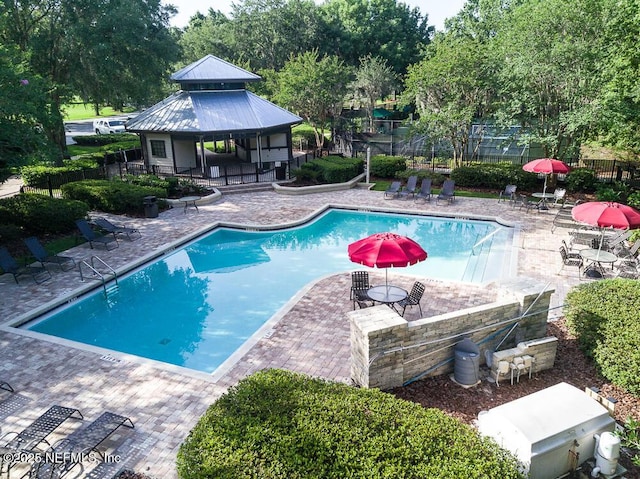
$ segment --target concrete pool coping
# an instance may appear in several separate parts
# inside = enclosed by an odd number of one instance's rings
[[[125,465],[155,477],[176,478],[175,459],[179,444],[211,403],[239,380],[254,371],[269,367],[280,367],[333,380],[349,382],[349,350],[344,313],[353,307],[348,298],[348,274],[319,280],[297,299],[288,312],[284,312],[273,333],[261,339],[215,383],[185,373],[158,368],[155,364],[128,361],[111,362],[99,352],[85,351],[31,337],[19,335],[4,328],[0,331],[0,379],[11,383],[18,393],[28,398],[30,404],[2,421],[2,427],[18,428],[27,424],[50,404],[61,404],[78,407],[87,416],[91,417],[106,409],[132,417],[136,426],[132,436],[133,444],[143,450]],[[128,264],[141,259],[140,251],[150,255],[200,230],[210,230],[215,223],[273,225],[285,224],[293,218],[299,221],[326,205],[345,204],[353,208],[387,208],[395,212],[416,211],[439,215],[500,217],[506,222],[520,225],[517,274],[555,281],[555,307],[561,304],[567,290],[579,282],[576,275],[568,270],[557,276],[561,264],[557,249],[561,239],[568,239],[567,229],[550,234],[553,214],[525,213],[493,200],[459,198],[449,206],[401,200],[384,200],[382,193],[356,188],[343,192],[298,196],[279,195],[272,192],[262,192],[225,195],[218,201],[200,208],[200,214],[176,209],[161,213],[159,219],[134,219],[111,216],[114,221],[140,227],[144,238],[132,243],[124,242],[112,252],[96,252],[119,270]],[[23,279],[18,287],[6,276],[0,280],[0,311],[5,325],[19,317],[78,289],[77,274],[55,273],[54,280],[38,286]],[[440,307],[446,308],[451,296],[471,303],[483,293],[480,288],[467,295],[463,285],[434,284],[429,287],[438,297],[431,298],[428,304],[440,302]],[[92,253],[87,246],[78,246],[69,253],[77,259]],[[410,283],[413,278],[397,275],[397,281]]]

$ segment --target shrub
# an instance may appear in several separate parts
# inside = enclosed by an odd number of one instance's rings
[[[585,168],[577,168],[570,171],[566,176],[566,184],[568,192],[580,192],[591,193],[595,191],[598,184],[598,180],[596,174],[593,170]]]
[[[88,205],[84,202],[67,199],[58,199],[43,195],[29,194],[20,194],[0,201],[0,215],[3,219],[3,223],[12,224],[22,228],[25,233],[36,235],[54,233],[66,233],[75,229],[75,220],[86,217],[89,210]]]
[[[128,133],[118,133],[116,134],[97,135],[75,136],[73,138],[74,142],[81,146],[102,146],[119,142],[135,142],[139,144],[139,140],[137,135]]]
[[[535,189],[539,181],[537,174],[524,171],[520,165],[516,165],[509,163],[480,163],[456,168],[451,172],[451,179],[455,180],[456,186],[467,187],[478,187],[491,188],[500,191],[504,190],[506,184],[514,184],[522,191],[529,191]]]
[[[637,310],[640,299],[640,281],[624,279],[612,279],[581,285],[569,292],[566,297],[564,310],[569,328],[575,334],[584,353],[593,359],[604,377],[636,396],[640,394],[640,377],[637,373],[640,369],[640,323],[637,319]]]
[[[304,178],[308,180],[314,179],[318,183],[342,183],[350,180],[363,172],[363,160],[355,158],[345,158],[338,156],[328,156],[315,159],[302,165],[300,169],[295,170],[294,174],[299,182]]]
[[[637,209],[640,209],[640,191],[635,191],[629,195],[627,199],[627,204]]]
[[[64,184],[61,189],[65,198],[81,200],[88,204],[91,209],[118,214],[126,214],[141,215],[144,211],[143,197],[148,196],[155,196],[159,198],[167,198],[167,191],[163,188],[133,185],[119,180],[88,180]],[[166,202],[158,201],[159,207],[166,208]]]
[[[199,421],[180,448],[177,460],[178,474],[183,479],[228,478],[279,478],[368,479],[400,477],[441,478],[481,477],[506,479],[522,477],[512,456],[491,441],[482,438],[471,428],[435,409],[426,409],[418,405],[372,389],[359,389],[342,384],[328,382],[281,370],[269,370],[256,373],[241,381],[213,404]]]
[[[422,180],[429,177],[432,181],[432,186],[438,187],[443,184],[446,177],[445,175],[429,170],[425,170],[421,169],[415,170],[411,169],[400,172],[396,175],[396,178],[405,181],[411,176],[418,176],[418,186],[420,186]]]
[[[375,155],[370,158],[370,175],[380,178],[396,178],[398,173],[407,169],[407,161],[405,157],[397,156]]]
[[[73,177],[73,180],[83,179],[82,172],[86,170],[92,170],[86,173],[94,176],[97,174],[101,176],[101,172],[95,170],[99,166],[94,162],[88,159],[81,160],[64,160],[64,166],[59,167],[43,165],[29,166],[25,166],[21,168],[21,175],[25,185],[42,188],[47,188],[49,178],[56,185],[64,183],[68,177]]]

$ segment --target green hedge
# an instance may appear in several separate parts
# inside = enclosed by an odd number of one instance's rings
[[[595,171],[587,168],[577,168],[570,171],[566,176],[566,180],[567,190],[570,192],[582,192],[591,193],[595,192],[599,183]]]
[[[84,179],[83,172],[85,172],[88,178],[102,177],[103,173],[98,168],[98,164],[92,157],[75,160],[64,160],[64,166],[60,167],[42,165],[32,166],[25,166],[21,168],[21,176],[26,186],[42,188],[47,188],[49,178],[54,186],[69,181],[70,176],[74,182],[80,179]]]
[[[73,136],[73,141],[80,146],[102,146],[120,142],[129,142],[135,141],[139,142],[138,136],[136,134],[124,133],[116,133],[118,134],[94,135]]]
[[[604,377],[633,394],[640,395],[640,329],[637,312],[640,301],[640,282],[636,280],[622,279],[613,279],[584,284],[572,289],[566,296],[564,312],[571,332],[575,334],[583,351],[594,360]]]
[[[89,180],[64,184],[61,189],[64,198],[80,200],[89,205],[90,209],[117,214],[124,214],[141,215],[144,211],[144,204],[143,197],[148,196],[155,196],[160,199],[167,198],[167,190],[162,188],[133,185],[120,180]],[[160,208],[166,208],[166,201],[159,200],[158,204]]]
[[[533,173],[525,172],[520,165],[516,165],[509,163],[502,163],[490,164],[483,163],[455,168],[451,173],[451,179],[455,181],[456,186],[463,187],[477,187],[492,188],[502,192],[507,184],[513,184],[517,186],[519,191],[532,191],[536,189],[539,182],[537,174]]]
[[[266,370],[255,374],[241,381],[213,404],[199,421],[180,448],[177,460],[178,474],[183,479],[228,478],[297,479],[458,478],[490,478],[501,479],[522,478],[514,458],[491,441],[481,438],[476,431],[436,409],[428,409],[374,389],[360,389],[342,384],[328,382],[281,370]]]
[[[15,196],[0,200],[0,217],[5,225],[13,225],[19,228],[26,234],[33,235],[65,233],[75,230],[75,220],[86,217],[89,210],[88,205],[81,201],[66,199],[58,199],[43,195],[29,194],[20,194]],[[13,229],[9,226],[5,234]]]
[[[318,158],[304,164],[292,174],[299,180],[309,180],[321,183],[341,183],[349,181],[364,171],[364,165],[362,160],[357,158],[346,158],[338,156],[329,156]]]
[[[375,155],[370,158],[370,172],[371,176],[379,178],[396,178],[399,173],[407,169],[407,158],[399,156]]]
[[[406,182],[410,176],[417,176],[418,180],[418,187],[420,187],[422,180],[428,178],[432,179],[432,186],[439,187],[445,182],[446,176],[442,174],[430,170],[416,169],[418,170],[410,169],[398,173],[395,178],[402,180]]]

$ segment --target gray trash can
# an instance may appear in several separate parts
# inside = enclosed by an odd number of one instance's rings
[[[479,380],[479,369],[480,351],[477,345],[471,340],[467,338],[463,340],[454,347],[455,362],[454,363],[454,380],[458,383],[464,385],[475,385]]]
[[[144,212],[146,218],[154,218],[158,217],[158,207],[157,200],[156,196],[146,196],[143,198]]]

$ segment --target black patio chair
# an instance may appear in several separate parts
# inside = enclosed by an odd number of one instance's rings
[[[369,275],[367,271],[356,271],[352,273],[352,283],[350,293],[350,298],[353,303],[353,309],[355,310],[356,303],[360,308],[372,306],[373,302],[366,293],[372,287],[369,282]]]
[[[420,191],[414,196],[415,200],[421,199],[425,199],[426,201],[430,201],[432,195],[431,191],[432,181],[429,177],[422,180]]]
[[[24,275],[30,275],[36,283],[41,283],[51,278],[51,274],[46,268],[37,266],[20,266],[5,247],[0,247],[0,267],[5,274],[12,274],[16,283],[19,284],[18,277]]]
[[[580,257],[569,257],[568,251],[564,246],[560,246],[559,250],[560,252],[563,264],[561,268],[561,272],[565,266],[570,266],[578,268],[578,275],[581,280],[582,276],[582,269],[584,265],[584,260]]]
[[[440,192],[436,198],[436,203],[437,205],[439,200],[445,200],[451,203],[455,200],[455,184],[454,180],[445,180],[442,188]]]
[[[394,304],[403,308],[402,309],[401,315],[404,316],[407,307],[419,306],[420,315],[422,316],[422,312],[420,302],[425,290],[425,285],[419,282],[415,282],[408,296],[404,299]]]
[[[90,248],[93,249],[93,243],[102,244],[106,249],[114,249],[119,246],[115,233],[111,233],[108,235],[101,236],[94,232],[89,223],[84,219],[76,220],[76,224],[81,234],[90,245]],[[116,245],[112,248],[108,246],[113,244]]]
[[[31,253],[38,262],[40,262],[43,267],[47,267],[45,263],[57,264],[61,270],[66,271],[73,269],[76,265],[75,259],[71,257],[58,255],[52,255],[48,253],[44,247],[36,237],[31,237],[24,239],[24,242]]]
[[[401,189],[399,193],[400,197],[406,198],[410,195],[414,198],[417,191],[417,176],[411,175],[408,179],[405,187]]]
[[[401,182],[399,181],[393,181],[391,184],[384,193],[385,198],[389,196],[393,198],[398,197],[400,194],[401,186]]]
[[[509,201],[513,205],[515,205],[516,194],[517,186],[512,184],[506,186],[504,190],[500,192],[498,202],[503,201]]]

